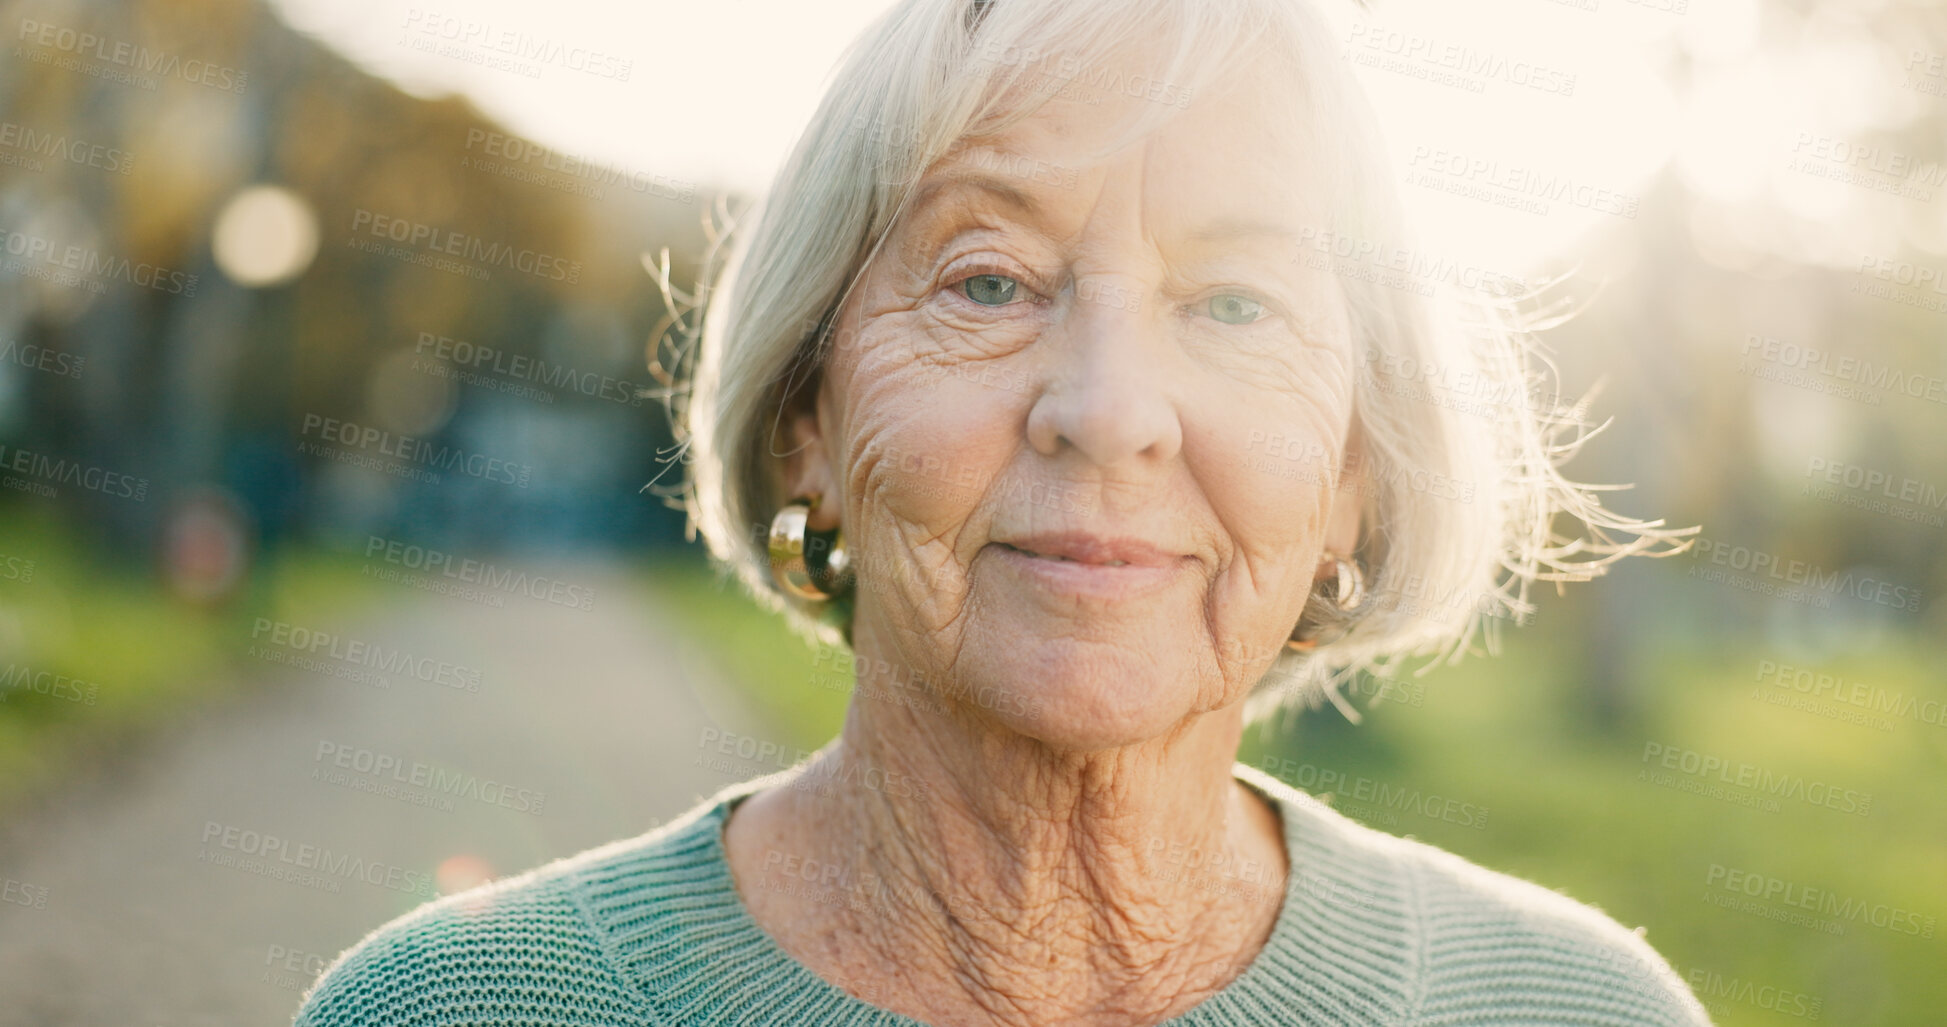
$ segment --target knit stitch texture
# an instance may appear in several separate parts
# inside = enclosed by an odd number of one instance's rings
[[[734,802],[774,782],[763,778],[732,785],[661,828],[564,858],[518,875],[428,903],[374,930],[327,967],[296,1013],[295,1027],[806,1027],[912,1027],[920,1022],[857,1000],[785,953],[750,916],[735,889],[723,847],[722,826]],[[1641,937],[1595,909],[1538,885],[1492,871],[1426,844],[1371,830],[1250,766],[1237,764],[1234,776],[1273,801],[1282,814],[1291,871],[1274,931],[1255,960],[1224,989],[1167,1023],[1171,1027],[1230,1025],[1570,1025],[1621,1027],[1710,1024],[1704,1010],[1666,962]]]

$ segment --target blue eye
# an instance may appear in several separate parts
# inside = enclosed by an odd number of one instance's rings
[[[971,276],[960,283],[961,291],[972,301],[983,305],[994,306],[1005,305],[1013,300],[1018,285],[1016,281],[1005,276],[990,274],[980,274]]]
[[[1243,296],[1235,295],[1220,295],[1209,300],[1209,311],[1212,318],[1220,322],[1230,324],[1249,324],[1259,319],[1263,313],[1263,307],[1261,303]]]

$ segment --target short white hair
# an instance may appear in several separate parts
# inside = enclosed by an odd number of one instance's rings
[[[1314,474],[1365,491],[1357,556],[1369,582],[1366,602],[1344,615],[1320,593],[1309,608],[1324,624],[1324,640],[1308,654],[1283,649],[1247,701],[1246,716],[1329,698],[1357,720],[1338,688],[1360,670],[1388,676],[1398,659],[1421,656],[1452,663],[1479,637],[1494,651],[1498,620],[1527,618],[1533,582],[1589,579],[1625,555],[1681,552],[1687,531],[1613,514],[1600,504],[1596,487],[1568,481],[1557,468],[1593,433],[1580,406],[1561,402],[1533,335],[1560,318],[1536,288],[1485,287],[1431,270],[1407,237],[1375,117],[1338,51],[1331,21],[1307,0],[1061,0],[900,0],[856,40],[767,196],[733,226],[718,281],[687,297],[661,282],[673,316],[654,341],[686,477],[680,501],[716,559],[814,636],[836,645],[849,641],[849,603],[826,604],[821,616],[785,599],[772,580],[764,530],[783,502],[780,411],[818,373],[833,318],[925,171],[966,141],[995,133],[1031,113],[1052,91],[1079,87],[1148,98],[1129,130],[1140,134],[1260,55],[1272,56],[1294,77],[1302,130],[1326,140],[1328,214],[1298,259],[1330,261],[1342,289],[1361,366],[1354,394],[1353,438],[1364,457],[1357,468],[1315,460]],[[1131,50],[1156,58],[1146,75],[1121,71]],[[1558,513],[1580,521],[1583,532],[1557,534]]]

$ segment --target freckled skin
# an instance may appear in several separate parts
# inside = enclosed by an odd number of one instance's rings
[[[1276,812],[1231,779],[1244,699],[1297,621],[1326,544],[1349,551],[1358,527],[1357,494],[1251,466],[1254,431],[1346,453],[1352,425],[1352,350],[1343,303],[1330,276],[1293,259],[1295,240],[1218,229],[1317,224],[1328,198],[1308,182],[1317,144],[1262,75],[1245,75],[1241,88],[1204,95],[1157,131],[1113,151],[1114,107],[1059,100],[933,170],[841,311],[812,401],[791,413],[785,474],[794,491],[826,495],[813,526],[840,524],[859,568],[854,639],[866,686],[878,667],[924,685],[938,706],[854,699],[841,737],[812,760],[815,770],[877,768],[923,788],[865,788],[869,775],[835,773],[832,790],[769,788],[740,804],[725,833],[733,871],[751,915],[793,956],[862,999],[934,1024],[1148,1024],[1179,1014],[1228,984],[1254,957],[1276,920],[1287,864]],[[1058,529],[1143,538],[1181,558],[1166,585],[1136,600],[1058,594],[1021,570],[995,542]],[[1033,199],[1033,213],[956,175],[956,169],[1022,166],[978,160],[978,148],[1076,171],[1072,186],[987,172]],[[1171,853],[1197,852],[1266,868],[1261,887],[1236,895]],[[842,886],[783,873],[781,853],[845,869]],[[842,901],[863,891],[882,897],[857,909]]]

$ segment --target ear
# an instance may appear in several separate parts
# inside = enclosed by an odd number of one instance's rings
[[[1357,544],[1366,499],[1371,493],[1363,449],[1358,431],[1355,425],[1349,433],[1337,486],[1326,518],[1323,548],[1350,557]]]
[[[828,407],[822,382],[806,389],[784,407],[779,433],[783,447],[783,475],[787,499],[807,495],[821,497],[807,520],[807,529],[825,533],[839,527],[843,504],[827,448],[828,434],[826,430]]]

